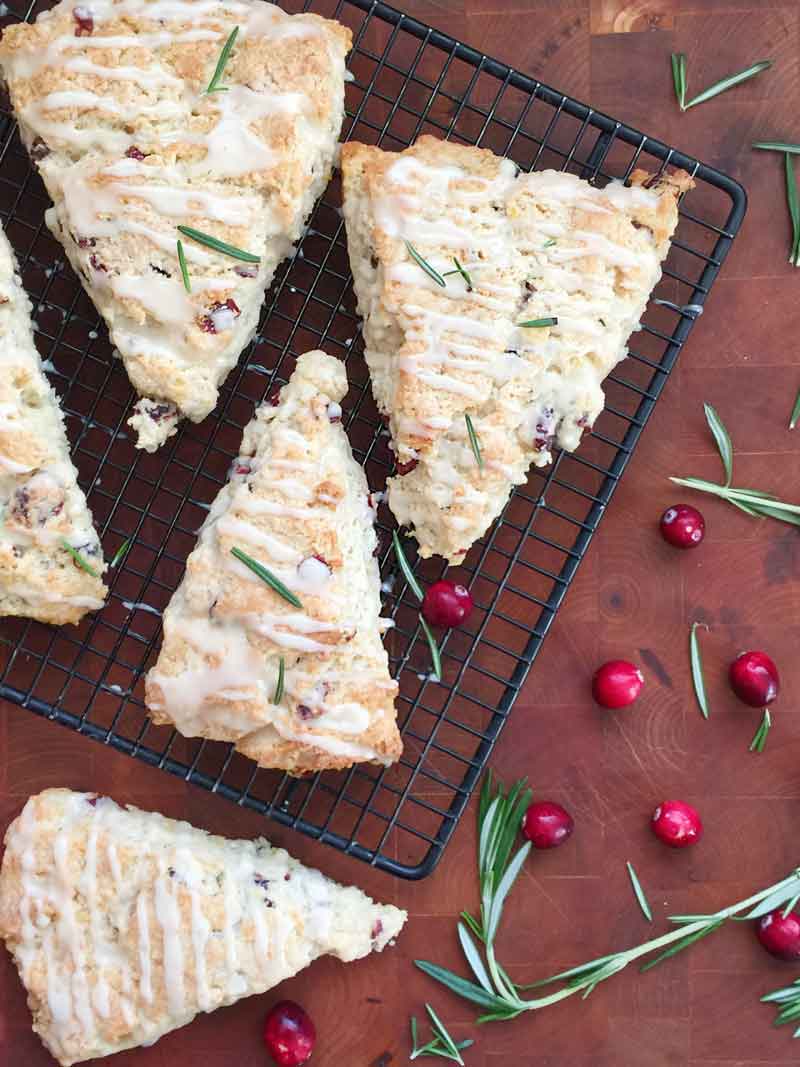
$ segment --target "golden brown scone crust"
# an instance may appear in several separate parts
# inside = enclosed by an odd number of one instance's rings
[[[102,608],[107,593],[101,577],[105,569],[100,543],[69,452],[69,445],[57,396],[46,379],[32,333],[30,303],[17,273],[13,252],[4,233],[0,229],[0,615],[24,616],[55,624],[78,623],[88,611]],[[71,546],[94,575],[80,566],[67,547]]]
[[[683,171],[655,180],[638,170],[627,187],[615,182],[601,190],[572,175],[550,171],[521,174],[512,162],[485,150],[422,137],[410,148],[398,154],[359,144],[345,144],[342,151],[344,212],[359,312],[363,315],[367,358],[378,408],[388,417],[400,474],[389,481],[389,504],[399,522],[414,528],[422,555],[441,554],[456,564],[501,511],[514,484],[525,482],[530,464],[548,464],[551,444],[574,450],[585,427],[592,425],[603,406],[602,380],[626,352],[627,340],[644,310],[677,221],[677,200],[693,183]],[[409,244],[439,276],[437,280],[414,260]],[[481,461],[477,462],[465,415],[476,431]],[[557,325],[525,327],[521,323],[555,319]]]
[[[363,760],[391,764],[402,752],[393,706],[397,687],[389,675],[387,654],[381,642],[380,583],[372,509],[364,473],[353,458],[341,423],[339,402],[348,388],[343,364],[320,351],[302,355],[277,404],[263,403],[247,428],[229,483],[221,490],[187,564],[186,575],[165,612],[163,643],[157,664],[146,679],[146,703],[155,722],[174,724],[182,734],[235,742],[237,749],[263,766],[282,768],[294,774],[346,767]],[[300,601],[301,607],[291,604],[232,555],[234,547],[262,564]]]
[[[343,116],[345,60],[352,36],[345,26],[310,14],[290,16],[262,0],[170,0],[98,0],[86,6],[64,0],[35,23],[8,26],[0,43],[0,60],[24,140],[54,202],[47,221],[105,320],[133,384],[142,398],[131,421],[142,447],[151,452],[173,432],[181,416],[201,421],[216,405],[218,387],[256,329],[264,292],[277,266],[290,250],[330,175]],[[260,258],[256,264],[238,260],[180,235],[178,225],[192,228]],[[239,30],[216,92],[206,92],[227,38],[235,28]],[[186,290],[176,249],[182,238],[191,291]]]
[[[407,914],[390,905],[377,904],[355,887],[341,886],[262,840],[228,840],[156,814],[119,806],[107,797],[52,788],[29,799],[21,815],[8,827],[0,877],[0,934],[15,960],[28,995],[35,1030],[56,1059],[66,1066],[156,1041],[162,1035],[191,1021],[195,1015],[270,989],[326,953],[348,962],[384,948],[401,930]]]

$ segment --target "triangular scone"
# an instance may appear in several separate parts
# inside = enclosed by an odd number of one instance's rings
[[[31,306],[17,273],[11,246],[0,228],[0,615],[24,616],[55,624],[76,623],[89,611],[102,608],[107,593],[101,577],[106,568],[92,518],[72,464],[62,416],[56,394],[47,382],[35,344],[30,320]]]
[[[376,904],[356,887],[343,887],[262,840],[230,840],[153,813],[120,807],[110,798],[51,788],[31,798],[7,831],[0,880],[0,934],[14,958],[27,993],[35,1031],[59,1063],[67,1065],[152,1043],[166,1033],[190,1022],[196,1015],[270,989],[325,954],[349,962],[385,948],[402,929],[407,914],[393,906]]]
[[[380,410],[388,417],[399,474],[388,482],[389,504],[399,523],[413,527],[423,556],[440,554],[456,564],[502,509],[514,484],[524,483],[530,464],[548,464],[552,442],[572,450],[603,408],[602,380],[625,354],[627,340],[643,312],[677,222],[677,198],[693,183],[683,171],[653,182],[645,172],[635,171],[629,188],[614,181],[602,190],[573,175],[550,171],[522,175],[512,162],[485,150],[445,143],[424,135],[413,147],[397,154],[354,143],[343,145],[342,160],[345,216],[350,257],[374,394]],[[557,317],[555,326],[519,325]]]
[[[352,34],[343,25],[309,14],[290,16],[264,0],[90,0],[84,5],[64,0],[33,23],[8,26],[0,44],[0,60],[23,138],[55,204],[46,218],[106,323],[140,399],[132,420],[141,447],[152,452],[174,431],[180,416],[200,421],[215,408],[219,386],[256,329],[265,290],[329,179],[343,116],[345,61]],[[255,263],[237,259],[180,234],[178,225],[188,226],[260,259]],[[236,27],[239,31],[221,74],[218,91],[206,92],[227,41]],[[191,291],[185,285],[176,248],[181,238]]]
[[[295,372],[274,403],[265,401],[245,430],[240,453],[229,482],[218,495],[186,567],[186,575],[164,613],[162,651],[146,682],[146,703],[155,722],[173,724],[182,734],[235,742],[237,749],[263,766],[281,768],[297,774],[369,761],[387,764],[397,759],[402,749],[393,707],[397,686],[388,673],[388,658],[381,640],[380,581],[372,510],[365,475],[354,459],[342,425],[339,402],[348,388],[343,364],[320,351],[300,356]],[[235,548],[268,570],[301,604],[293,605],[232,554]]]

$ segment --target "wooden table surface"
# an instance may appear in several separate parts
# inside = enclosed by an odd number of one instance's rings
[[[760,0],[406,0],[408,12],[601,109],[655,134],[739,178],[749,190],[750,209],[739,237],[536,664],[494,756],[493,766],[506,780],[527,774],[538,797],[561,801],[576,817],[575,835],[561,850],[533,855],[508,904],[498,955],[515,978],[524,982],[656,935],[669,913],[711,911],[773,883],[800,861],[797,830],[800,813],[800,545],[796,528],[739,514],[719,500],[696,499],[709,524],[704,545],[688,554],[672,550],[658,537],[657,517],[678,496],[666,480],[669,474],[718,475],[718,461],[702,415],[703,400],[714,404],[733,433],[737,481],[798,499],[800,434],[787,431],[788,414],[800,382],[798,277],[787,261],[789,234],[781,156],[751,152],[752,139],[798,140],[800,5]],[[50,785],[99,790],[231,836],[268,835],[325,872],[408,909],[411,918],[395,950],[349,966],[322,960],[279,991],[307,1006],[319,1031],[316,1067],[397,1067],[408,1062],[408,1019],[430,999],[456,1036],[478,1039],[466,1056],[469,1067],[749,1067],[800,1063],[800,1043],[771,1026],[773,1013],[758,996],[797,977],[797,968],[770,960],[746,926],[724,930],[645,976],[632,970],[605,983],[586,1001],[574,1000],[516,1021],[476,1028],[473,1011],[412,968],[417,955],[462,969],[453,921],[460,908],[476,905],[474,809],[466,815],[435,875],[420,884],[400,882],[292,833],[12,706],[0,707],[0,821],[8,823],[28,795]],[[186,1065],[253,1067],[269,1062],[259,1040],[262,1016],[278,994],[270,994],[200,1018],[152,1047],[115,1056],[114,1067]],[[766,649],[782,670],[783,687],[766,753],[759,758],[746,751],[760,715],[736,702],[725,683],[726,663],[745,646]],[[24,995],[8,955],[0,955],[0,1063],[34,1067],[52,1062],[32,1033]],[[674,103],[668,55],[687,53],[691,92],[762,57],[776,60],[770,72],[682,116]],[[647,683],[637,706],[615,715],[592,704],[588,682],[595,666],[614,655],[641,662]],[[705,839],[693,850],[672,852],[659,844],[647,829],[650,812],[664,798],[682,798],[700,808],[705,824]],[[689,624],[698,618],[710,624],[703,639],[713,718],[704,723],[692,697],[687,644]],[[634,901],[624,866],[632,859],[653,905],[654,925],[646,923]]]

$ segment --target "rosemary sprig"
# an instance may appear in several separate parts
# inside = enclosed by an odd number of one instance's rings
[[[415,248],[407,239],[405,243],[408,253],[421,269],[427,274],[441,287],[446,287],[446,282],[443,276],[431,266],[428,262]]]
[[[754,149],[768,150],[794,154],[800,154],[800,145],[786,142],[754,142],[751,147]]]
[[[800,893],[799,893],[789,901],[783,911],[782,916],[785,920],[789,914],[791,914],[800,899]]]
[[[442,668],[440,652],[435,638],[424,616],[420,615],[419,620],[430,649],[432,659],[433,677],[436,682],[441,682],[442,678]]]
[[[424,594],[420,585],[412,570],[405,553],[396,530],[392,533],[393,544],[396,556],[402,572],[410,588],[419,601],[422,602],[424,598]]]
[[[516,324],[518,328],[541,328],[555,326],[559,323],[557,317],[547,317],[545,318],[524,321]]]
[[[716,96],[725,91],[757,75],[772,66],[772,60],[760,61],[740,71],[730,75],[713,84],[690,100],[686,102],[686,93],[688,85],[686,58],[685,54],[680,53],[671,55],[672,69],[676,98],[681,111],[685,111]]]
[[[638,877],[632,864],[628,861],[626,865],[631,883],[638,903],[646,919],[651,922],[653,921],[652,913]]]
[[[191,285],[188,268],[182,241],[178,238],[177,243],[177,255],[184,286],[187,293],[191,293]]]
[[[94,577],[99,577],[97,570],[90,565],[81,555],[65,538],[61,538],[61,545],[72,557],[75,563],[84,571]]]
[[[422,1046],[418,1046],[418,1034],[417,1021],[415,1017],[411,1017],[412,1052],[409,1059],[413,1061],[422,1056],[436,1056],[456,1063],[464,1067],[464,1061],[461,1055],[462,1050],[475,1044],[472,1039],[466,1039],[460,1042],[455,1042],[450,1035],[430,1004],[426,1003],[425,1008],[430,1018],[433,1037],[429,1042]]]
[[[273,573],[238,547],[234,545],[231,549],[231,554],[260,578],[285,600],[297,609],[302,609],[303,605],[296,595],[289,590]]]
[[[798,201],[798,191],[792,156],[788,153],[784,154],[787,199],[793,234],[789,257],[789,262],[796,266],[800,265],[800,205]]]
[[[180,233],[202,245],[241,261],[253,263],[260,263],[260,257],[254,254],[227,243],[213,236],[185,225],[178,225],[177,229]]]
[[[483,463],[479,440],[473,425],[472,420],[469,414],[465,412],[465,420],[470,444],[477,464],[480,470],[483,470]]]
[[[769,709],[764,709],[762,720],[757,730],[749,747],[749,751],[759,754],[763,753],[771,726],[771,715]]]
[[[789,429],[794,430],[800,417],[800,389],[798,391],[789,421]]]
[[[543,248],[545,249],[551,247],[557,243],[556,238],[550,238],[544,243]]]
[[[278,673],[275,690],[273,696],[272,703],[277,706],[281,703],[284,693],[285,671],[285,660],[282,655],[279,660]]]
[[[220,91],[228,91],[228,87],[219,85],[219,82],[229,59],[239,31],[239,27],[237,25],[231,32],[222,49],[214,72],[205,93],[208,94]]]
[[[647,969],[672,956],[719,928],[726,920],[745,912],[748,919],[757,918],[800,893],[800,867],[781,881],[744,900],[632,948],[595,959],[526,987],[514,983],[495,958],[494,943],[506,898],[528,855],[531,843],[526,843],[509,859],[530,794],[523,780],[518,782],[506,794],[501,783],[495,787],[489,774],[482,789],[478,810],[478,865],[481,894],[481,920],[463,918],[458,924],[458,936],[473,978],[468,979],[429,961],[415,960],[417,967],[458,995],[484,1009],[479,1022],[511,1019],[525,1012],[540,1010],[580,992],[585,999],[598,984],[637,960],[660,950],[659,954],[641,969]],[[522,999],[520,990],[560,983],[562,988],[533,999]],[[480,950],[474,937],[484,942]]]
[[[692,677],[696,699],[702,715],[705,719],[709,719],[709,709],[702,662],[696,631],[701,625],[707,630],[706,624],[695,621],[692,625],[690,633],[690,660]]]
[[[720,497],[751,516],[772,518],[800,527],[800,506],[782,502],[772,494],[764,491],[746,488],[740,489],[730,485],[733,457],[733,445],[729,434],[718,414],[711,405],[705,404],[704,408],[707,420],[717,443],[728,480],[724,485],[693,477],[683,478],[671,477],[670,480],[676,484],[712,494]]]
[[[110,563],[110,568],[115,568],[122,560],[126,555],[130,548],[133,542],[133,538],[127,538],[120,546],[115,553]]]
[[[455,265],[455,270],[445,272],[442,276],[444,278],[457,274],[461,275],[464,280],[468,292],[471,292],[473,288],[473,284],[470,275],[455,256],[453,256],[453,261]]]
[[[726,476],[725,486],[729,486],[732,478],[733,446],[730,436],[721,418],[711,404],[704,403],[704,411],[707,422],[718,448]]]
[[[774,1027],[789,1023],[797,1023],[800,1019],[800,976],[789,986],[779,989],[760,998],[762,1003],[775,1003],[778,1007],[778,1012],[773,1022]],[[793,1033],[794,1038],[800,1037],[800,1026]]]

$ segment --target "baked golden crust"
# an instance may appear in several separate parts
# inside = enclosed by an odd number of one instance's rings
[[[143,448],[152,451],[174,431],[181,415],[198,422],[214,408],[221,382],[256,329],[263,296],[277,266],[290,250],[330,175],[343,115],[345,60],[352,36],[346,27],[311,14],[290,16],[262,0],[95,0],[87,7],[65,0],[34,23],[7,27],[0,44],[0,60],[25,142],[54,202],[47,221],[105,320],[133,384],[143,398],[131,421]],[[176,226],[188,226],[260,258],[255,264],[238,260],[181,235]],[[206,92],[222,48],[234,28],[239,30],[222,75],[220,91]],[[187,292],[178,258],[177,239],[182,238],[190,281]]]
[[[583,428],[592,425],[603,406],[602,380],[626,352],[627,339],[643,312],[677,221],[677,199],[693,182],[683,171],[656,180],[640,170],[633,174],[630,186],[612,182],[602,190],[572,175],[550,171],[521,174],[513,163],[488,151],[423,137],[400,154],[351,143],[342,149],[344,208],[356,295],[364,323],[367,361],[378,406],[388,417],[400,475],[389,480],[389,504],[399,522],[414,527],[422,555],[441,554],[456,564],[502,509],[514,484],[525,482],[530,464],[548,464],[553,441],[566,450],[577,447]],[[481,457],[479,465],[470,440],[466,414],[476,431]],[[439,277],[420,266],[412,252],[417,252]]]
[[[391,678],[381,636],[379,568],[373,554],[376,543],[366,478],[353,458],[340,419],[339,402],[348,388],[343,364],[319,351],[302,355],[277,404],[263,403],[247,428],[229,483],[220,491],[186,567],[186,575],[164,614],[164,637],[158,661],[146,680],[146,704],[155,722],[174,724],[182,734],[235,742],[237,749],[264,766],[283,768],[294,774],[346,767],[358,761],[394,762],[402,751],[393,708],[397,685]],[[233,555],[235,548],[264,566],[299,600],[301,607],[288,602]]]
[[[13,253],[4,233],[0,229],[0,615],[24,616],[55,624],[78,623],[88,611],[102,608],[107,593],[101,578],[105,568],[101,548],[83,492],[78,485],[58,400],[46,379],[32,333],[29,302],[16,271]],[[70,551],[70,546],[94,573],[82,568]]]
[[[192,1020],[195,1015],[269,989],[327,953],[347,962],[381,950],[401,931],[407,913],[375,903],[357,888],[338,885],[262,840],[229,840],[137,808],[122,809],[109,798],[52,788],[31,798],[7,831],[0,878],[0,935],[13,955],[27,993],[35,1030],[60,1064],[68,1065],[149,1043]]]

